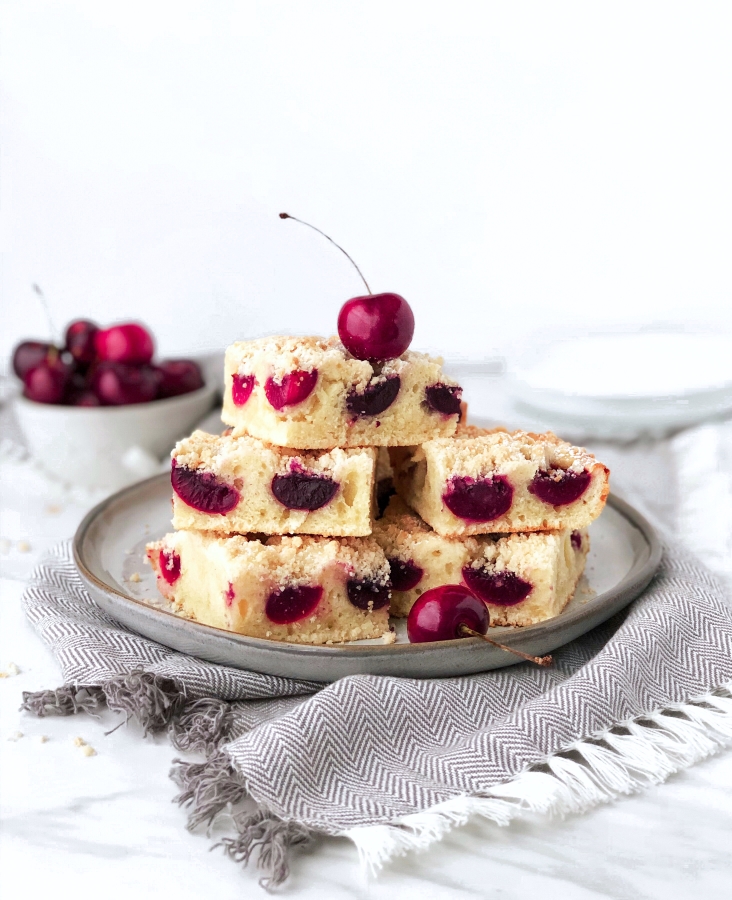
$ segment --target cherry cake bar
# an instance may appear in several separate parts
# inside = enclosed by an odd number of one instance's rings
[[[196,622],[255,637],[296,643],[319,644],[377,638],[389,633],[389,566],[381,548],[372,538],[280,537],[258,538],[242,535],[222,535],[197,531],[178,531],[147,545],[147,555],[155,571],[159,589],[182,614]]]
[[[448,437],[454,433],[460,413],[461,388],[442,373],[441,361],[419,352],[406,351],[397,357],[379,362],[354,358],[336,338],[301,337],[271,337],[235,343],[227,349],[225,365],[225,391],[222,420],[234,428],[234,434],[247,434],[280,446],[309,449],[338,447],[415,445],[437,437]]]
[[[586,451],[562,441],[551,433],[539,434],[498,429],[490,431],[461,424],[454,436],[429,440],[417,447],[395,448],[390,451],[396,491],[439,535],[447,536],[584,529],[602,512],[609,492],[609,470]]]
[[[365,536],[371,533],[375,504],[375,479],[376,449],[369,447],[308,451],[300,451],[271,445],[249,436],[213,435],[197,430],[189,437],[179,442],[172,453],[173,523],[174,528],[233,533],[306,534],[337,536]]]
[[[443,585],[462,583],[488,605],[491,624],[525,626],[537,623],[558,615],[571,599],[584,568],[589,546],[589,537],[586,530],[459,537],[443,537],[436,533],[398,498],[392,498],[384,516],[375,526],[374,538],[382,548],[389,562],[392,588],[391,615],[406,616],[420,595],[429,589]]]

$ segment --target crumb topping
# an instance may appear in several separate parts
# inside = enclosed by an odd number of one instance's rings
[[[178,464],[193,469],[202,469],[217,475],[239,474],[238,470],[245,461],[259,458],[273,474],[286,474],[293,471],[304,470],[318,474],[325,474],[338,478],[344,465],[355,457],[365,457],[375,466],[376,450],[370,447],[313,451],[307,451],[275,446],[249,436],[212,435],[202,431],[195,431],[192,435],[178,442],[171,454]]]
[[[421,446],[425,456],[442,457],[450,470],[474,477],[502,467],[511,462],[523,460],[529,461],[542,471],[557,468],[578,472],[593,468],[597,463],[596,458],[583,448],[574,446],[556,437],[553,433],[537,434],[521,431],[510,432],[504,429],[487,430],[467,425],[459,425],[454,437],[433,439]],[[421,453],[418,449],[413,460]]]

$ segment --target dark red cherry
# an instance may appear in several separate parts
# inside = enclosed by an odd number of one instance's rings
[[[391,375],[384,378],[373,379],[361,394],[354,391],[349,392],[346,401],[346,406],[350,414],[358,417],[365,416],[375,416],[385,411],[395,401],[400,389],[401,383],[400,375]]]
[[[398,294],[390,293],[381,293],[352,298],[343,305],[338,316],[338,334],[345,348],[356,358],[364,360],[370,359],[379,360],[389,359],[401,356],[410,345],[414,331],[414,315],[408,302]]]
[[[14,351],[12,363],[15,374],[22,380],[30,370],[46,360],[49,356],[58,355],[58,350],[51,344],[46,342],[32,341],[24,341],[17,345]]]
[[[148,402],[156,399],[160,381],[160,375],[153,367],[127,365],[120,363],[102,363],[94,371],[92,382],[93,390],[103,405],[124,405]]]
[[[364,610],[376,610],[385,606],[389,603],[391,595],[391,587],[389,583],[379,583],[369,580],[350,579],[347,583],[347,594],[350,601],[355,607]]]
[[[50,404],[58,404],[62,403],[72,377],[72,368],[57,357],[45,360],[25,373],[23,396],[35,402]]]
[[[442,499],[449,510],[455,515],[466,520],[480,522],[494,520],[507,512],[512,505],[513,489],[507,477],[502,475],[494,475],[477,479],[467,476],[455,476],[449,481]]]
[[[240,499],[239,491],[232,486],[221,481],[212,473],[202,472],[177,465],[173,459],[171,472],[171,483],[174,491],[186,504],[203,513],[225,515],[237,506]]]
[[[464,625],[484,635],[489,627],[489,615],[485,604],[477,598],[463,585],[443,585],[429,590],[420,596],[410,610],[407,620],[407,631],[410,642],[414,643],[447,640],[464,637],[460,632],[460,626]]]
[[[544,502],[554,506],[562,506],[567,505],[579,499],[589,486],[591,479],[591,473],[585,470],[578,472],[557,468],[546,471],[542,470],[537,471],[528,488],[529,492]]]
[[[298,621],[311,615],[317,606],[323,594],[323,587],[303,585],[283,588],[276,590],[270,594],[265,603],[265,612],[268,618],[275,624],[284,625]]]
[[[533,587],[531,583],[508,571],[497,572],[484,568],[474,568],[466,565],[462,571],[463,578],[467,586],[477,597],[485,602],[503,606],[513,606],[523,601],[529,594]]]
[[[571,543],[575,550],[581,550],[582,546],[582,534],[576,530],[571,533],[570,538]]]
[[[460,411],[462,392],[462,388],[458,386],[452,386],[438,383],[425,388],[425,399],[427,404],[431,409],[444,415],[459,415]]]
[[[175,551],[164,548],[160,551],[159,558],[159,569],[164,580],[171,586],[180,576],[181,570],[181,560],[179,555]]]
[[[265,394],[271,406],[277,410],[303,402],[308,397],[315,387],[318,375],[317,368],[310,371],[294,371],[283,376],[281,382],[277,382],[273,377],[268,378],[264,387]]]
[[[124,323],[96,332],[94,339],[96,354],[100,360],[135,365],[149,364],[154,354],[154,343],[151,335],[144,327],[136,323]]]
[[[157,396],[161,399],[185,394],[200,389],[204,383],[200,367],[192,360],[181,359],[179,360],[165,360],[155,367],[160,374],[160,384]]]
[[[388,561],[390,566],[390,578],[393,590],[398,591],[408,591],[416,587],[422,578],[424,570],[415,564],[413,560],[403,560],[391,557]]]
[[[235,373],[232,377],[232,398],[235,405],[239,407],[244,406],[248,400],[252,392],[255,383],[255,379],[253,375],[249,374],[241,375]]]
[[[292,471],[286,474],[274,476],[271,486],[272,492],[276,499],[284,506],[290,509],[313,511],[321,508],[329,503],[338,491],[339,484],[327,476],[301,471]]]
[[[73,321],[67,328],[65,336],[65,348],[77,363],[87,365],[94,361],[96,356],[95,343],[95,336],[99,329],[93,321],[81,319]]]

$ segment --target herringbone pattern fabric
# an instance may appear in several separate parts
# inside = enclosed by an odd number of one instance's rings
[[[732,606],[721,585],[692,558],[675,548],[665,553],[661,569],[645,594],[620,616],[555,653],[555,665],[549,670],[525,664],[469,677],[425,681],[356,675],[326,687],[213,665],[182,655],[125,630],[97,608],[83,589],[71,561],[68,545],[63,545],[41,565],[24,597],[28,617],[56,656],[68,683],[97,686],[116,676],[140,669],[176,678],[191,696],[211,696],[237,701],[235,738],[226,748],[254,798],[282,818],[295,819],[315,829],[336,835],[357,826],[387,823],[463,794],[477,796],[580,740],[599,735],[627,721],[696,698],[732,680]]]

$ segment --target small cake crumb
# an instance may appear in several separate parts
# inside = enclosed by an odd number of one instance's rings
[[[384,633],[381,638],[381,642],[387,645],[392,644],[396,642],[396,635],[395,631],[391,630]]]
[[[31,544],[25,540],[21,540],[16,543],[16,547],[19,553],[26,553],[31,551]]]
[[[140,583],[141,581],[141,577],[139,573],[135,572],[133,572],[129,577],[128,581],[134,583]]]
[[[95,749],[86,743],[82,748],[82,754],[87,757],[90,757],[96,755]]]
[[[41,744],[48,742],[49,738],[47,735],[40,735],[38,739]]]
[[[22,738],[23,738],[24,734],[20,731],[17,731],[8,737],[8,741],[11,741],[16,742]]]
[[[49,504],[46,508],[46,512],[51,515],[58,515],[62,511],[62,507],[57,504]]]
[[[0,678],[4,678],[13,677],[19,675],[21,671],[19,667],[13,662],[10,662],[7,667],[4,671],[0,671]]]
[[[78,735],[74,740],[74,745],[77,747],[82,747],[86,746],[86,741]]]

